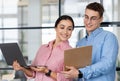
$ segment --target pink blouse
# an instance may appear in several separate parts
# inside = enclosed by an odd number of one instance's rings
[[[49,69],[57,73],[57,81],[73,81],[69,79],[67,79],[59,72],[63,71],[64,67],[64,50],[71,48],[72,48],[69,44],[69,42],[67,41],[62,42],[54,48],[52,50],[53,42],[55,41],[51,41],[47,44],[45,44],[40,47],[34,60],[32,63],[32,65],[44,65],[48,67],[48,69]],[[32,77],[35,77],[35,81],[55,81],[53,78],[49,77],[48,77],[43,73],[37,72],[35,73],[36,72],[32,73],[35,75]]]

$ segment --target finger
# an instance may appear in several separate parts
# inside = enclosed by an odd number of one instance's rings
[[[16,60],[12,62],[17,63],[19,62]]]
[[[62,74],[67,74],[69,72],[65,71],[61,71]]]
[[[34,67],[29,67],[32,69],[37,69]]]
[[[66,66],[66,69],[70,69],[70,70],[74,67],[70,66]]]
[[[70,75],[70,72],[68,71],[62,71],[60,72],[64,75]]]
[[[70,75],[68,74],[64,74],[65,79],[66,78],[70,78]]]
[[[44,70],[48,68],[45,67],[36,67],[39,69]]]

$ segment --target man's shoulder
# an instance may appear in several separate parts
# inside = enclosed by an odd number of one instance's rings
[[[106,35],[110,36],[114,36],[116,35],[112,32],[107,30],[103,30],[103,33]]]
[[[112,32],[111,31],[103,30],[102,35],[101,33],[102,37],[102,38],[111,39],[111,40],[116,39],[117,41],[117,36]]]

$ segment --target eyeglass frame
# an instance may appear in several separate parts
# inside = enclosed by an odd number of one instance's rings
[[[97,18],[97,16],[93,16],[89,18],[89,16],[88,15],[84,15],[84,19],[88,21],[89,20],[93,22],[94,20],[94,22],[100,19],[102,17]]]

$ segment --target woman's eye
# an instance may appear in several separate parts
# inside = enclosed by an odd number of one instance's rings
[[[69,29],[67,30],[71,30],[73,29]]]
[[[73,30],[73,27],[69,27],[68,30]]]

